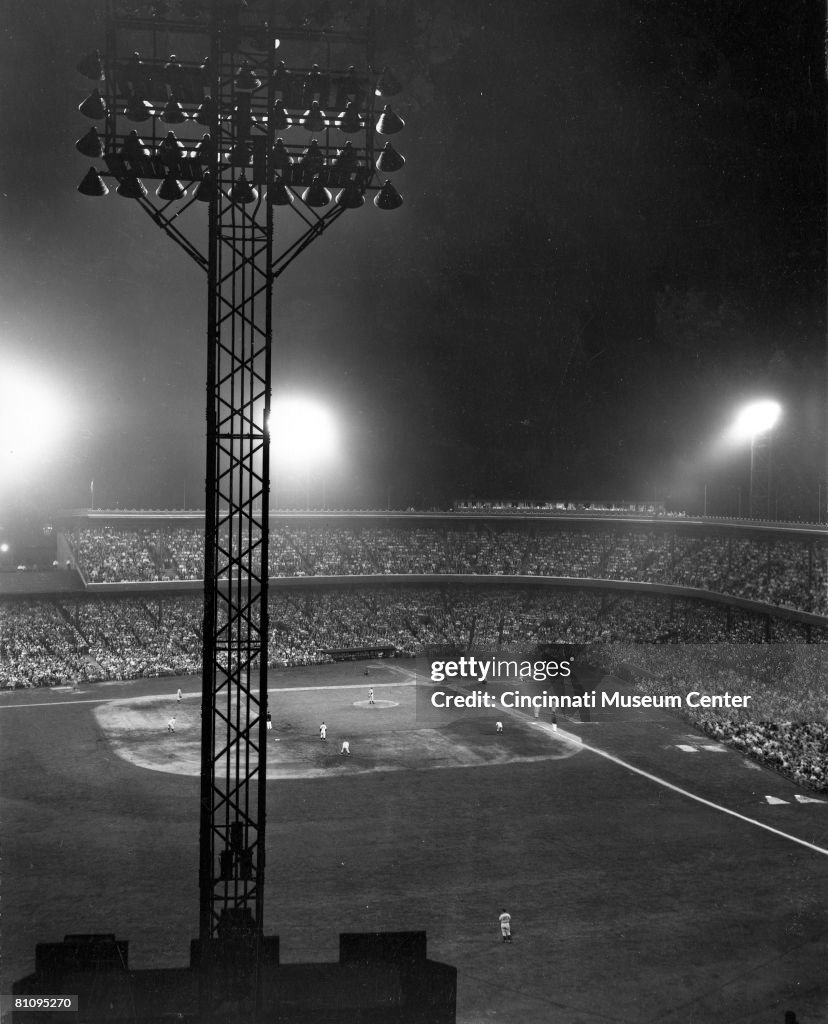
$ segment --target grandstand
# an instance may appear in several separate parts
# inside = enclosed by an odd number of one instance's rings
[[[270,665],[275,667],[326,662],[329,650],[389,645],[401,655],[417,655],[439,644],[501,648],[516,643],[631,641],[655,643],[720,642],[825,642],[828,632],[828,540],[823,529],[622,517],[614,521],[573,516],[503,518],[483,513],[343,513],[280,514],[271,519]],[[0,644],[0,685],[13,688],[100,678],[118,679],[195,673],[199,670],[203,518],[195,513],[73,512],[56,520],[54,573],[0,574],[0,610],[5,626]]]
[[[657,518],[593,518],[589,516],[510,516],[506,522],[496,515],[465,513],[319,513],[280,514],[271,518],[272,550],[269,577],[283,579],[324,576],[477,575],[613,581],[693,590],[693,597],[720,595],[755,603],[754,610],[787,609],[824,617],[828,612],[828,539],[825,528]],[[90,592],[101,591],[100,585],[197,584],[203,576],[203,518],[195,514],[94,512],[62,517],[56,541],[58,564],[72,563]]]

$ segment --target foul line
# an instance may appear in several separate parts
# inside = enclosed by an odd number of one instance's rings
[[[52,707],[93,703],[121,703],[138,701],[142,700],[147,702],[159,698],[175,699],[175,695],[159,694],[152,694],[136,697],[114,697],[91,699],[40,702],[24,704],[12,704],[0,706],[0,712],[8,710],[37,707]],[[335,684],[318,686],[268,688],[268,693],[286,693],[308,691],[320,691],[346,689],[369,689],[363,684]],[[405,687],[415,686],[415,682],[395,682],[391,683],[373,684],[375,690],[390,687]],[[201,697],[201,692],[183,693],[182,699]]]
[[[617,757],[583,742],[577,735],[555,730],[543,723],[533,723],[539,728],[558,736],[562,735],[587,750],[647,779],[706,806],[724,813],[805,847],[820,854],[828,856],[828,850],[789,834],[755,819],[750,818],[735,811],[694,794],[630,764]]]

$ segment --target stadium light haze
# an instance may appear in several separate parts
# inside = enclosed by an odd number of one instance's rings
[[[4,481],[10,484],[38,468],[38,463],[55,453],[58,441],[65,435],[69,412],[52,387],[36,373],[24,369],[5,366],[0,377],[0,485]]]
[[[730,432],[730,436],[735,442],[748,441],[750,445],[750,473],[749,514],[751,518],[761,517],[770,519],[771,481],[771,435],[781,416],[782,409],[779,403],[772,399],[761,399],[744,406],[739,412]]]
[[[337,431],[333,416],[325,406],[313,399],[302,396],[282,396],[274,399],[268,426],[271,436],[271,452],[275,459],[297,468],[312,468],[314,464],[333,456],[337,447]]]
[[[734,440],[751,440],[773,429],[781,416],[781,407],[778,402],[769,399],[753,402],[743,407],[738,414],[731,431]]]

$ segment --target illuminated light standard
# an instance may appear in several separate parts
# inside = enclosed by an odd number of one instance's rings
[[[269,424],[275,461],[300,472],[303,476],[306,510],[310,510],[310,480],[312,467],[332,458],[337,448],[336,430],[333,419],[328,410],[314,400],[300,396],[283,395],[274,400]]]
[[[206,272],[207,282],[207,436],[202,714],[198,964],[201,1013],[206,1020],[230,988],[254,991],[260,1006],[262,962],[274,954],[264,936],[265,818],[270,472],[270,419],[275,329],[274,282],[302,252],[348,210],[359,210],[372,192],[377,210],[396,210],[404,200],[387,176],[401,170],[406,160],[389,144],[378,151],[378,138],[399,134],[405,122],[384,100],[399,90],[389,69],[374,70],[371,33],[339,29],[320,8],[299,26],[279,23],[283,5],[273,0],[165,0],[154,3],[107,0],[106,47],[84,57],[77,68],[94,86],[79,111],[97,124],[78,139],[76,149],[92,163],[79,185],[80,194],[99,199],[111,191],[132,201]],[[277,58],[282,42],[295,65]],[[348,64],[343,70],[331,66],[332,53]]]
[[[750,475],[749,514],[751,518],[761,517],[770,519],[771,473],[771,434],[781,415],[781,406],[774,400],[767,399],[754,402],[744,407],[739,413],[731,430],[731,436],[736,440],[748,440],[750,444]]]

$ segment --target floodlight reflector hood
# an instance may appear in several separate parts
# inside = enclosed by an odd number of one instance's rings
[[[103,155],[103,145],[96,128],[92,126],[85,135],[80,138],[76,143],[76,150],[83,155],[93,159],[100,159]]]
[[[147,190],[142,181],[135,174],[129,174],[120,182],[116,190],[117,194],[122,197],[130,199],[141,199],[147,196]]]
[[[352,102],[348,102],[343,110],[339,115],[337,119],[337,125],[340,131],[347,134],[355,134],[362,130],[362,122],[358,111]]]
[[[97,88],[95,88],[87,99],[82,102],[78,108],[83,115],[94,120],[103,120],[106,116],[107,110],[106,105]]]
[[[398,133],[404,128],[405,124],[404,120],[397,114],[392,109],[389,105],[385,105],[383,111],[378,120],[376,127],[376,131],[382,135],[390,135]]]
[[[383,173],[393,173],[403,168],[405,164],[405,159],[388,141],[376,161],[376,166],[379,171]]]
[[[397,191],[391,183],[390,180],[386,180],[383,186],[374,198],[374,204],[378,209],[385,210],[391,210],[399,208],[403,202],[402,196]]]
[[[310,207],[319,208],[329,205],[332,199],[332,195],[328,189],[323,186],[318,175],[314,177],[311,185],[306,189],[302,196],[303,201]]]
[[[107,195],[109,190],[98,172],[94,167],[91,167],[78,186],[78,192],[89,197],[101,197]]]

